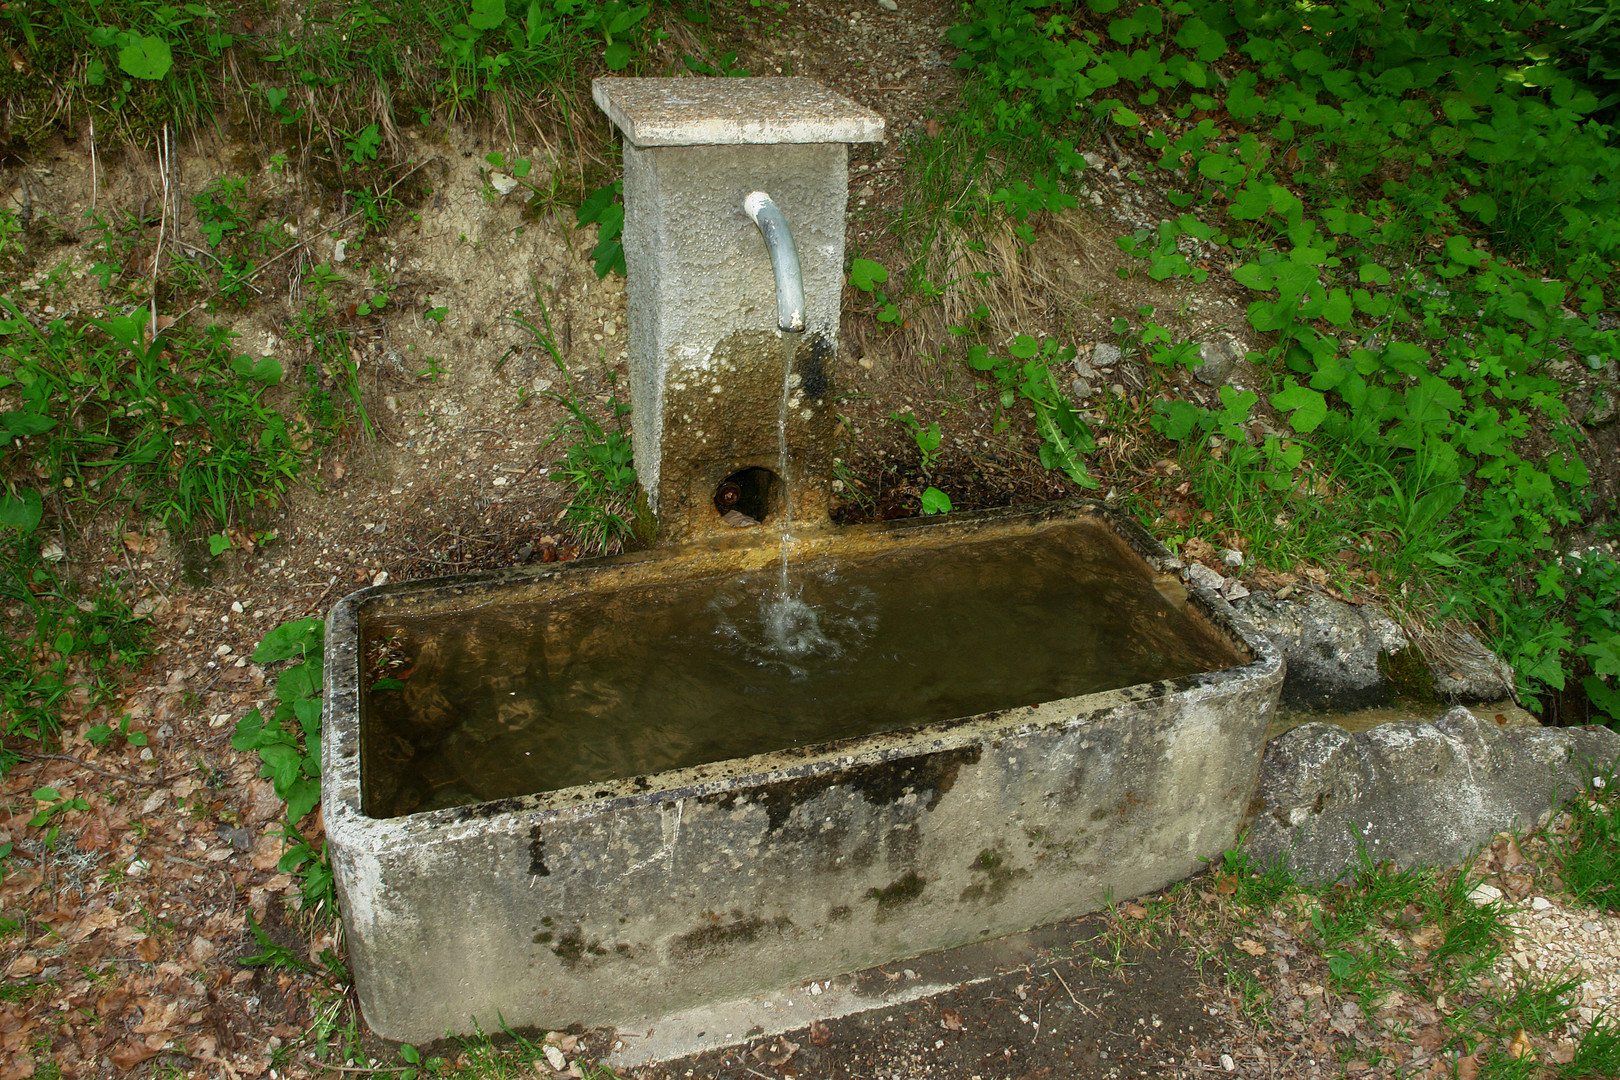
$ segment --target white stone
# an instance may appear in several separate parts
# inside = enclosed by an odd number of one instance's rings
[[[386,584],[389,579],[389,575],[387,571],[380,571],[373,577],[372,586],[380,586]]]
[[[1544,897],[1538,896],[1532,898],[1531,903],[1532,909],[1538,911],[1546,911],[1553,907],[1552,903]]]
[[[553,1069],[558,1072],[564,1072],[567,1068],[567,1061],[562,1051],[555,1046],[547,1045],[544,1049],[545,1057]]]
[[[1486,883],[1479,883],[1467,895],[1468,899],[1479,907],[1502,899],[1503,893],[1495,887]]]
[[[518,185],[518,181],[510,175],[500,172],[493,172],[490,176],[491,187],[499,194],[504,196],[514,190]]]

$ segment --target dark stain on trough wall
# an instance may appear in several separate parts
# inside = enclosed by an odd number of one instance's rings
[[[767,921],[756,914],[744,917],[740,911],[734,911],[730,923],[716,922],[699,927],[676,938],[671,945],[670,956],[677,960],[693,960],[722,954],[735,944],[755,942],[763,933],[783,933],[794,925],[786,916],[779,916]]]
[[[539,824],[530,827],[530,842],[529,846],[530,860],[529,873],[534,876],[550,876],[550,871],[545,862],[544,841]]]
[[[981,759],[981,747],[976,744],[951,750],[851,767],[824,774],[779,781],[745,792],[727,792],[703,797],[704,802],[717,803],[721,809],[730,808],[741,798],[764,807],[768,815],[768,832],[780,830],[797,806],[834,787],[847,787],[858,793],[869,803],[876,806],[891,804],[909,793],[927,793],[926,809],[933,810],[943,796],[953,787],[962,766],[976,764]]]

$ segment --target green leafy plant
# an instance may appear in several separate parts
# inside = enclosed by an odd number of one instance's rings
[[[295,660],[281,672],[276,681],[276,707],[266,719],[257,708],[250,711],[238,722],[230,744],[238,751],[256,750],[261,760],[260,775],[273,781],[277,795],[287,804],[288,823],[295,826],[320,800],[320,723],[322,675],[321,644],[325,625],[319,619],[311,618],[288,623],[268,633],[252,654],[253,662],[263,664]]]
[[[747,70],[737,66],[737,52],[732,49],[719,56],[716,62],[712,63],[700,59],[689,54],[683,54],[682,61],[686,69],[696,74],[714,77],[749,77],[751,73]]]
[[[245,223],[244,201],[246,180],[227,177],[214,181],[192,198],[197,213],[199,226],[211,248],[219,248],[226,234],[241,229]]]
[[[561,422],[545,445],[565,441],[564,457],[552,464],[553,472],[569,484],[575,495],[563,514],[588,546],[604,551],[616,550],[635,534],[634,507],[637,484],[630,436],[622,424],[631,407],[611,395],[608,404],[615,430],[606,429],[580,402],[565,361],[557,349],[547,308],[540,302],[539,323],[516,311],[513,320],[528,330],[550,359],[563,380],[564,390],[546,390],[542,394],[562,407],[570,418]]]
[[[622,180],[616,180],[592,193],[578,209],[576,229],[592,224],[597,226],[597,243],[590,254],[598,277],[603,279],[611,272],[625,273],[625,260],[620,236],[623,228],[624,208],[622,201]]]
[[[52,787],[41,787],[33,792],[33,798],[39,803],[45,804],[28,820],[29,827],[42,828],[49,826],[44,841],[46,848],[53,847],[60,828],[60,823],[52,820],[60,815],[72,811],[83,811],[89,809],[89,803],[82,797],[68,798]]]
[[[922,466],[924,473],[931,473],[938,455],[943,436],[937,421],[931,422],[924,428],[913,412],[902,414],[894,412],[889,415],[891,420],[901,425],[910,435],[922,458]]]
[[[1050,364],[1071,362],[1077,352],[1073,346],[1060,346],[1055,338],[1042,339],[1018,334],[1004,357],[993,354],[987,346],[975,345],[968,350],[967,363],[973,370],[990,373],[998,389],[997,408],[1007,411],[1020,398],[1030,406],[1041,441],[1038,454],[1044,468],[1059,471],[1084,488],[1096,488],[1098,484],[1085,468],[1084,455],[1096,447],[1091,431],[1056,384]]]
[[[303,909],[332,912],[335,908],[334,882],[324,840],[317,849],[297,829],[298,823],[320,803],[322,652],[324,622],[316,617],[286,623],[266,635],[252,654],[254,663],[269,664],[291,661],[278,676],[275,689],[276,707],[267,719],[256,707],[239,720],[230,743],[238,751],[256,750],[261,762],[260,776],[271,780],[277,795],[287,804],[283,832],[287,847],[278,863],[278,870],[299,875]]]
[[[361,165],[377,159],[382,140],[379,125],[373,123],[365,126],[350,137],[345,138],[344,145],[349,155],[348,164]]]
[[[852,260],[848,279],[851,286],[871,297],[876,309],[875,317],[879,322],[898,323],[902,320],[898,307],[879,286],[889,280],[888,270],[880,264],[870,260],[857,258]]]

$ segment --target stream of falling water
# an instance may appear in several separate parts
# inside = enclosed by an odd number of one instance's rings
[[[783,381],[778,417],[778,478],[782,493],[780,537],[779,583],[775,595],[764,600],[763,623],[771,644],[779,656],[786,658],[802,657],[837,647],[823,630],[817,612],[791,584],[789,569],[792,535],[793,487],[787,435],[787,423],[793,388],[793,364],[802,333],[783,331],[781,335],[783,358]]]
[[[802,333],[782,331],[783,381],[778,416],[778,475],[782,490],[780,583],[780,593],[785,599],[789,590],[789,548],[791,541],[793,487],[790,474],[791,464],[788,450],[786,428],[792,389],[793,362]]]

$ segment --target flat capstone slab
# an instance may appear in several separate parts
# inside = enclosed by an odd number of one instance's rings
[[[592,81],[593,98],[629,141],[639,147],[666,146],[881,142],[884,134],[884,117],[806,78],[604,78]]]

